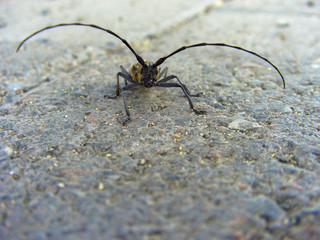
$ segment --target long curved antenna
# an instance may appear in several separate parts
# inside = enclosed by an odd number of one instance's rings
[[[223,43],[200,43],[191,45],[185,46],[183,46],[168,55],[157,60],[152,66],[153,67],[159,66],[160,65],[168,58],[180,52],[189,48],[207,46],[214,46],[227,47],[237,49],[251,54],[254,55],[270,64],[273,68],[277,71],[281,78],[283,83],[283,87],[285,88],[286,84],[285,85],[285,80],[281,72],[280,71],[274,64],[264,57],[252,51],[242,48],[238,46],[231,45]]]
[[[48,26],[37,31],[33,33],[27,37],[22,41],[21,41],[16,50],[16,52],[18,52],[24,43],[34,36],[40,33],[41,32],[54,28],[58,27],[71,26],[82,26],[95,28],[106,32],[114,36],[122,41],[130,50],[135,56],[138,62],[142,65],[146,67],[145,61],[144,61],[142,57],[138,55],[126,40],[122,38],[118,35],[112,31],[108,29],[105,29],[96,25],[92,24],[74,23],[63,23],[55,25],[49,26]]]

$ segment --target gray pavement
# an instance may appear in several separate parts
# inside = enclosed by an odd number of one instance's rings
[[[320,151],[319,142],[320,120],[320,31],[320,6],[318,2],[297,0],[260,2],[251,0],[242,1],[127,1],[0,1],[0,50],[1,56],[0,111],[1,131],[0,154],[0,239],[320,239]],[[180,89],[153,88],[128,91],[126,97],[133,120],[124,125],[119,121],[125,117],[122,100],[104,98],[115,93],[116,75],[121,64],[127,68],[136,59],[117,39],[93,29],[76,27],[51,30],[32,39],[16,54],[15,49],[20,41],[30,33],[47,25],[75,21],[96,24],[113,30],[129,41],[143,58],[154,61],[181,46],[199,42],[222,42],[238,45],[257,52],[266,57],[279,67],[286,79],[286,89],[282,88],[281,77],[266,62],[244,52],[220,47],[207,47],[191,49],[168,59],[161,67],[169,67],[169,74],[175,74],[194,93],[201,92],[200,97],[192,97],[194,105],[208,113],[200,116],[194,114]]]

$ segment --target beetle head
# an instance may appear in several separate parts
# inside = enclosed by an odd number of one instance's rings
[[[160,72],[160,67],[158,66],[154,67],[152,62],[148,61],[145,61],[145,66],[143,66],[139,63],[132,64],[129,69],[129,73],[133,81],[148,88],[152,87],[158,81]]]

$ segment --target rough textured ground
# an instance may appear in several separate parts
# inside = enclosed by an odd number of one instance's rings
[[[265,1],[260,3],[248,0],[209,4],[204,1],[192,8],[190,2],[182,1],[165,12],[169,5],[157,6],[149,5],[145,14],[127,17],[126,12],[138,12],[138,2],[129,1],[122,12],[117,6],[106,18],[117,16],[113,23],[103,22],[102,11],[93,7],[84,11],[86,4],[76,7],[72,13],[64,10],[78,1],[66,1],[70,5],[57,1],[36,5],[26,1],[33,28],[23,31],[26,21],[18,22],[14,13],[19,12],[18,1],[0,2],[4,17],[0,18],[1,33],[0,50],[1,56],[0,115],[1,128],[0,157],[0,239],[298,239],[320,239],[320,151],[319,142],[320,120],[320,53],[320,4],[316,1]],[[191,50],[177,55],[163,64],[170,72],[179,76],[192,92],[202,92],[201,96],[193,99],[195,106],[208,112],[199,117],[191,111],[180,89],[137,89],[126,94],[133,120],[124,126],[117,120],[125,116],[121,99],[105,99],[104,96],[114,94],[116,74],[121,63],[127,68],[135,58],[111,36],[88,29],[83,40],[67,30],[58,29],[28,42],[18,55],[14,50],[22,37],[43,26],[64,20],[91,22],[114,30],[133,43],[138,52],[146,59],[155,60],[182,45],[206,41],[236,44],[255,51],[267,57],[278,66],[286,78],[287,88],[283,90],[280,77],[268,64],[248,54],[231,49],[207,47]],[[157,17],[150,17],[149,11],[159,13]],[[160,35],[154,30],[159,25]],[[90,45],[90,35],[95,34]],[[139,33],[139,22],[143,23]],[[166,19],[162,26],[160,19]]]

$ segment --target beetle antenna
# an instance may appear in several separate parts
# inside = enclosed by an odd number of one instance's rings
[[[130,50],[135,56],[137,60],[142,66],[146,67],[145,61],[144,61],[142,57],[138,55],[126,40],[122,38],[118,35],[112,31],[108,29],[105,29],[96,25],[92,24],[74,23],[61,23],[63,24],[51,25],[53,26],[48,26],[37,31],[33,33],[21,41],[16,50],[16,52],[18,52],[24,43],[34,36],[40,33],[41,32],[54,28],[58,27],[71,26],[82,26],[95,28],[106,32],[114,36],[122,41]]]
[[[189,48],[207,46],[214,46],[227,47],[237,49],[248,53],[254,55],[268,63],[277,71],[281,78],[283,83],[283,88],[285,88],[286,84],[285,85],[285,80],[282,74],[278,68],[270,61],[266,58],[252,51],[242,48],[238,46],[231,45],[223,43],[200,43],[191,45],[185,46],[183,46],[168,55],[157,60],[152,66],[154,68],[160,65],[168,58],[176,54]]]

